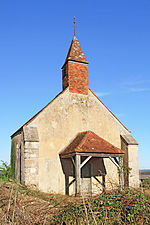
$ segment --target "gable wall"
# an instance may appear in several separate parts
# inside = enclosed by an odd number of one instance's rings
[[[59,157],[59,152],[71,142],[77,134],[79,132],[90,130],[94,132],[98,135],[103,138],[117,147],[121,148],[120,137],[120,132],[127,132],[123,127],[112,115],[96,97],[89,91],[89,95],[84,95],[72,93],[69,92],[68,88],[59,96],[27,126],[37,127],[39,138],[39,188],[43,191],[50,191],[60,193],[64,193],[65,181]],[[117,169],[112,163],[109,159],[104,159],[107,172],[106,183],[108,183],[113,179],[114,184],[118,184],[118,180]],[[113,184],[108,185],[109,186]]]

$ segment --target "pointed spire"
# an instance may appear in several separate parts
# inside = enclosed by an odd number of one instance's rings
[[[73,61],[80,62],[88,64],[88,63],[84,55],[78,40],[74,35],[73,41],[72,39],[71,45],[66,58],[65,63],[68,61]]]
[[[69,86],[69,92],[87,95],[88,93],[88,63],[81,49],[78,39],[74,36],[74,37],[71,43],[66,59],[64,64],[62,67],[62,78],[63,90]]]

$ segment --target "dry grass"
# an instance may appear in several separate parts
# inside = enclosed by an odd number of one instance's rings
[[[26,187],[12,182],[7,182],[9,183],[1,183],[0,186],[0,224],[47,224],[52,217],[57,214],[58,211],[62,208],[74,201],[74,198],[68,196],[60,195],[56,195],[43,193],[39,191],[31,190],[27,189]]]
[[[140,199],[140,195],[139,192],[116,192],[106,193],[93,197],[88,198],[83,196],[80,198],[70,196],[49,194],[43,193],[39,191],[29,189],[22,185],[17,184],[13,182],[8,182],[6,183],[0,183],[0,224],[22,224],[26,225],[35,224],[68,224],[113,224],[149,224],[148,217],[147,212],[150,212],[150,203],[148,200],[144,200],[145,197]],[[134,212],[136,208],[136,210],[133,221],[138,221],[135,223],[129,221],[133,216],[128,213],[132,207]],[[145,190],[143,186],[142,191],[149,196],[150,190]],[[129,220],[128,217],[130,216],[132,217]],[[123,220],[121,223],[121,219]]]

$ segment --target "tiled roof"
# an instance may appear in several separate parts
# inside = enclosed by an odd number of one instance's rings
[[[127,134],[125,135],[121,135],[121,136],[125,141],[127,144],[132,145],[138,145],[138,143],[131,135]]]
[[[124,154],[125,152],[125,151],[118,148],[113,145],[97,135],[94,132],[90,131],[86,131],[84,132],[80,132],[75,138],[60,154],[61,156],[66,155],[77,152],[80,153],[107,153],[120,154]]]
[[[71,61],[75,61],[79,62],[88,63],[83,53],[80,45],[78,40],[74,35],[73,41],[72,39],[71,45],[70,47],[66,58],[65,63],[69,60]]]

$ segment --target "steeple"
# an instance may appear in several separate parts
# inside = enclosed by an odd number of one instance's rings
[[[88,64],[87,60],[86,59],[79,43],[78,39],[74,36],[74,37],[71,43],[67,56],[65,62],[69,61],[67,60],[73,61],[80,62]]]
[[[63,86],[63,90],[69,86],[69,91],[75,93],[84,94],[88,94],[88,63],[83,53],[79,43],[78,39],[74,36],[69,49],[65,62],[62,68],[62,74]]]

